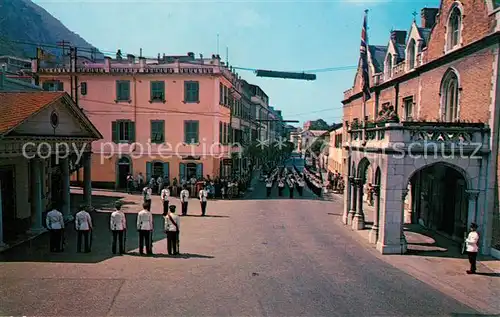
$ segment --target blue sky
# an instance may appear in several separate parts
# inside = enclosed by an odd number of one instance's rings
[[[419,12],[422,7],[439,7],[439,0],[412,1],[408,0],[366,1],[347,0],[327,1],[181,1],[151,0],[65,1],[33,0],[70,28],[102,51],[116,51],[119,47],[123,53],[138,55],[141,47],[145,56],[155,56],[160,52],[168,55],[185,54],[190,51],[207,56],[217,52],[217,34],[219,34],[219,53],[225,61],[227,46],[229,51],[229,61],[231,65],[240,67],[290,71],[298,71],[358,65],[360,34],[364,9],[369,9],[368,31],[369,43],[384,45],[388,42],[391,28],[409,30],[413,17],[412,12]],[[352,86],[354,70],[318,73],[317,81],[306,81],[260,78],[247,71],[240,71],[241,76],[251,83],[259,85],[269,96],[272,105],[283,111],[285,119],[304,121],[322,118],[329,123],[341,121],[341,103],[343,92]]]

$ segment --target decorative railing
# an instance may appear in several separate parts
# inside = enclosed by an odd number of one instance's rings
[[[403,122],[401,123],[355,124],[348,129],[349,138],[346,146],[351,147],[378,148],[395,148],[416,150],[425,149],[431,146],[443,150],[459,150],[465,153],[472,152],[477,154],[489,152],[490,130],[488,126],[482,123],[438,122]]]

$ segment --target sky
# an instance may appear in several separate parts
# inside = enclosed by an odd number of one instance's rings
[[[226,1],[110,0],[106,1],[90,0],[32,0],[58,19],[68,28],[102,51],[115,51],[120,48],[123,54],[133,54],[138,56],[141,48],[144,56],[156,57],[158,53],[170,55],[183,55],[190,51],[207,57],[218,52],[223,60],[229,59],[229,64],[236,67],[285,71],[304,71],[358,65],[360,37],[364,10],[368,8],[368,44],[387,45],[391,29],[409,30],[414,17],[413,13],[418,12],[416,23],[420,22],[420,10],[424,7],[439,7],[440,0],[384,0],[264,1]],[[352,87],[355,69],[338,71],[318,72],[316,81],[307,81],[256,77],[252,71],[238,71],[241,76],[249,82],[260,86],[269,97],[271,106],[282,110],[285,120],[300,120],[296,126],[308,120],[323,119],[329,123],[341,123],[343,92]]]

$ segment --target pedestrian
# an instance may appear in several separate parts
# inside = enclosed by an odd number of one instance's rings
[[[163,213],[164,213],[168,212],[169,204],[170,190],[166,186],[162,188],[161,195],[161,199],[163,203]]]
[[[52,205],[51,211],[48,212],[46,216],[46,226],[50,233],[50,252],[63,252],[63,242],[62,240],[64,228],[64,219],[62,213],[56,209]]]
[[[119,254],[121,255],[125,253],[126,227],[126,218],[121,208],[122,204],[119,202],[115,202],[115,211],[111,214],[110,221],[110,228],[112,231],[112,253],[116,255],[117,240],[119,247]]]
[[[128,194],[132,194],[133,187],[134,183],[134,179],[132,175],[130,174],[129,173],[126,180],[127,182],[127,190]]]
[[[189,196],[189,192],[186,185],[184,185],[183,188],[180,193],[180,199],[181,203],[182,213],[183,216],[187,215],[188,203]]]
[[[143,203],[143,210],[140,211],[137,216],[137,229],[139,233],[139,251],[140,255],[144,255],[144,246],[146,246],[146,251],[148,255],[153,255],[152,248],[152,242],[150,241],[151,235],[152,230],[153,232],[153,217],[150,211],[147,210],[151,207],[148,203]]]
[[[205,216],[207,204],[208,192],[206,188],[206,185],[203,185],[202,189],[199,192],[199,196],[201,208],[201,215],[204,216]]]
[[[283,178],[280,177],[278,181],[278,187],[279,193],[278,191],[280,198],[283,194],[284,184],[285,186]]]
[[[288,180],[289,194],[290,199],[293,199],[294,195],[294,181],[292,177],[291,176]]]
[[[90,236],[92,228],[92,222],[90,214],[86,211],[87,207],[81,204],[80,210],[75,216],[75,228],[77,231],[77,252],[79,253],[81,252],[82,238],[84,245],[84,252],[88,254],[91,250],[90,240],[91,238]]]
[[[465,272],[468,274],[475,274],[477,269],[476,265],[478,250],[479,235],[477,231],[477,225],[473,222],[470,227],[470,231],[466,240],[465,239],[466,248],[466,252],[467,252],[470,265],[470,269]]]
[[[158,186],[158,192],[157,190],[158,195],[161,195],[161,192],[164,186],[163,179],[163,177],[162,176],[158,176],[157,180],[156,181],[156,182]]]
[[[165,232],[167,236],[167,249],[169,255],[178,255],[179,253],[180,218],[176,213],[175,215],[176,207],[177,206],[173,205],[169,207],[170,210],[165,217]]]
[[[144,203],[149,203],[147,204],[151,205],[152,193],[152,189],[151,185],[146,185],[143,189],[143,193]]]
[[[272,189],[273,183],[272,179],[270,177],[266,179],[266,185],[267,197],[270,197]]]

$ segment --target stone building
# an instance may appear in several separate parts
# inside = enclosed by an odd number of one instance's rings
[[[421,10],[421,22],[414,21],[408,31],[394,30],[387,42],[368,46],[368,58],[371,98],[363,103],[361,69],[355,75],[353,87],[344,93],[343,104],[345,175],[347,185],[343,222],[359,230],[364,229],[363,192],[366,179],[371,177],[375,186],[375,201],[374,224],[371,229],[370,239],[381,253],[405,253],[407,248],[403,225],[410,223],[419,224],[457,241],[461,241],[470,223],[475,222],[479,225],[481,253],[498,255],[499,240],[498,161],[499,108],[500,86],[498,82],[500,25],[500,9],[494,0],[478,1],[462,1],[442,0],[439,8],[425,8]]]

